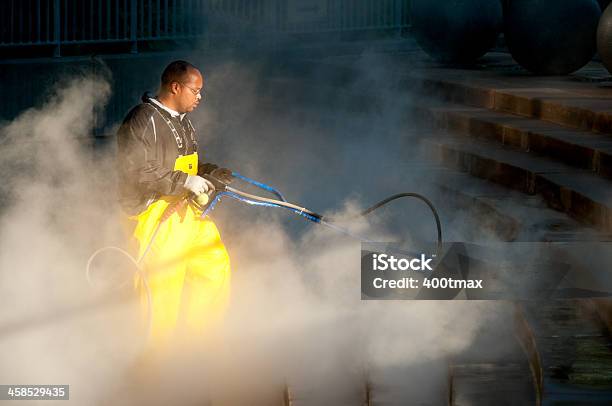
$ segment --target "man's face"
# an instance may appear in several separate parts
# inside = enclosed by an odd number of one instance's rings
[[[193,111],[198,105],[202,97],[200,92],[203,91],[204,81],[201,73],[197,70],[190,70],[184,81],[178,83],[177,91],[175,95],[175,104],[179,113],[185,113]]]

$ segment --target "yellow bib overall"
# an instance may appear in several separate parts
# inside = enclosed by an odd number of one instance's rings
[[[181,209],[175,212],[161,225],[147,253],[142,262],[150,292],[151,324],[149,338],[149,349],[154,351],[161,350],[169,350],[178,345],[195,342],[204,339],[222,318],[229,300],[230,286],[230,264],[228,255],[215,224],[208,219],[201,219],[198,212],[188,204]],[[137,215],[129,219],[136,222],[132,236],[138,242],[138,259],[142,256],[153,235],[162,214],[169,204],[176,202],[181,197],[173,196],[163,196]],[[193,175],[197,175],[198,157],[195,153],[177,158],[174,169]],[[143,312],[143,320],[149,320],[147,296],[142,279],[137,275],[136,286],[140,290]]]

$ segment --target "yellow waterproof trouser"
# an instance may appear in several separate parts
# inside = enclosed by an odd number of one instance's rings
[[[140,289],[143,312],[143,321],[151,319],[149,334],[149,349],[153,351],[167,349],[186,343],[193,343],[205,339],[222,318],[229,300],[230,286],[230,264],[228,255],[215,224],[208,219],[201,219],[198,212],[188,205],[172,214],[159,228],[150,248],[143,259],[142,263],[150,295],[150,305],[147,296],[146,288],[141,277],[136,276],[136,287]],[[154,233],[162,214],[168,205],[176,201],[175,197],[164,197],[150,205],[146,210],[130,219],[137,222],[132,235],[138,243],[138,259],[142,256]]]

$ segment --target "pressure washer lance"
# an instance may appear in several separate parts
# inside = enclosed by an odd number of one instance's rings
[[[215,207],[218,202],[225,196],[238,200],[251,205],[286,209],[317,224],[324,225],[344,234],[366,242],[371,242],[370,240],[351,232],[347,229],[336,224],[335,220],[323,216],[304,207],[288,202],[280,192],[272,187],[234,172],[233,177],[276,195],[277,199],[268,198],[247,193],[232,187],[227,183],[211,175],[206,174],[202,176],[211,182],[215,188],[208,193],[196,196],[191,193],[171,204],[164,210],[148,243],[140,258],[136,259],[128,252],[118,247],[110,246],[98,249],[90,257],[86,266],[86,276],[90,287],[94,285],[91,279],[91,264],[98,255],[107,251],[115,251],[127,256],[135,266],[142,281],[147,295],[148,321],[147,331],[151,332],[152,314],[151,295],[145,272],[141,265],[142,261],[149,251],[162,224],[174,213],[180,210],[187,204],[191,204],[202,212],[201,218],[205,218]],[[348,218],[348,219],[366,216],[392,201],[405,197],[417,198],[425,203],[430,209],[435,219],[437,230],[437,251],[439,259],[442,247],[442,232],[440,218],[433,204],[425,197],[416,193],[406,192],[390,196],[361,212]],[[130,281],[127,280],[115,288],[121,288]]]
[[[322,224],[342,233],[365,242],[373,242],[362,236],[357,235],[351,232],[347,229],[336,224],[338,221],[327,217],[295,204],[289,203],[279,191],[267,185],[246,177],[237,173],[232,173],[233,177],[248,183],[272,193],[276,195],[277,199],[268,198],[247,193],[231,187],[226,183],[210,175],[203,176],[214,185],[215,189],[214,196],[209,203],[198,207],[202,212],[202,218],[206,217],[215,207],[222,197],[227,196],[249,204],[262,206],[288,209],[298,215],[318,224]],[[366,216],[381,207],[399,198],[408,197],[416,198],[424,202],[430,209],[435,219],[437,230],[437,251],[439,255],[442,247],[442,236],[441,223],[437,212],[432,202],[420,194],[409,192],[405,192],[390,196],[361,212],[347,218],[349,219]]]

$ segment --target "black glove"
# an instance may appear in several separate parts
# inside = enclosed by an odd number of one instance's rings
[[[233,181],[232,171],[226,168],[221,168],[214,164],[210,163],[205,163],[198,166],[198,175],[201,176],[205,174],[211,175],[222,182],[228,184]]]
[[[218,165],[217,165],[210,163],[204,163],[198,165],[198,171],[196,175],[201,176],[205,174],[211,174],[213,170],[218,169]]]
[[[218,168],[213,170],[210,174],[212,176],[225,183],[226,184],[230,184],[233,180],[233,178],[232,171],[226,168]]]

